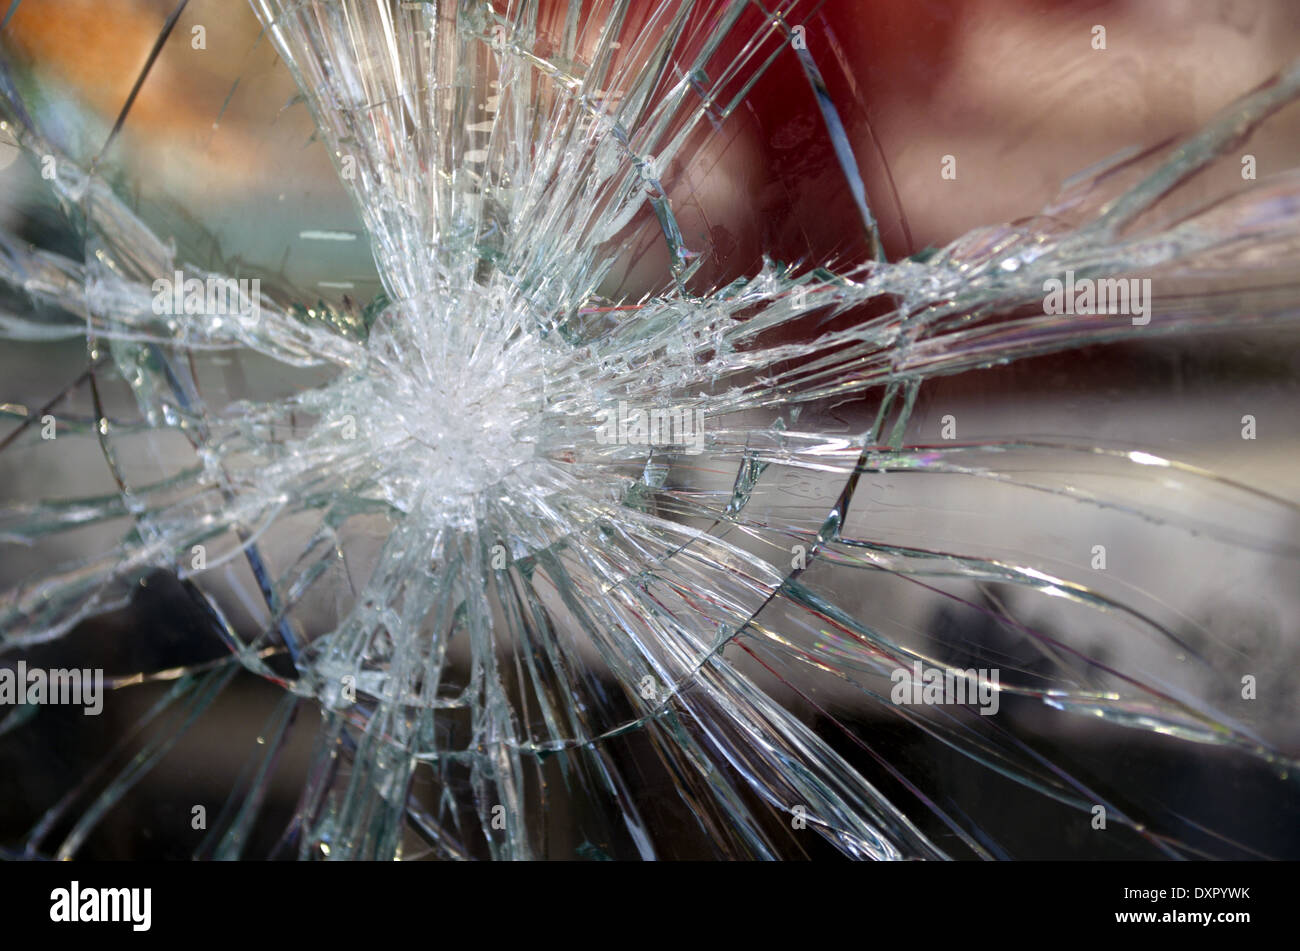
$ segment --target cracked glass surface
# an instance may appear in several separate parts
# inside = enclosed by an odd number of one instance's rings
[[[15,2],[4,24],[3,368],[0,663],[105,669],[103,717],[28,704],[2,712],[0,758],[11,764],[1,843],[10,858],[156,854],[210,858],[719,858],[1296,857],[1297,609],[1296,367],[1300,28],[1284,4],[1204,4],[1205,15],[935,6],[730,2],[251,2],[251,10],[196,1],[128,4],[110,23],[90,5]],[[900,670],[997,670],[995,705],[898,702]],[[1052,312],[1049,283],[1148,281],[1144,315]],[[1235,55],[1231,71],[1150,51],[1161,31]]]

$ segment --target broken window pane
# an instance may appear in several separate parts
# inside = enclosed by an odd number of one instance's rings
[[[1281,2],[1188,13],[1114,6],[1054,12],[796,2],[410,2],[257,0],[234,16],[216,2],[135,3],[114,19],[28,0],[3,25],[3,358],[0,555],[0,760],[5,761],[4,855],[359,858],[1296,857],[1297,642],[1296,343],[1298,31]],[[1181,37],[1179,52],[1153,51],[1151,36]]]

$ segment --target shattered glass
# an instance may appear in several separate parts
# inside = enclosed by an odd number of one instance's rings
[[[105,669],[105,716],[27,704],[0,712],[4,856],[28,858],[151,853],[209,858],[719,858],[1296,857],[1300,592],[1297,388],[1300,33],[1284,3],[1225,5],[1211,24],[1119,8],[1057,12],[788,1],[253,0],[248,8],[140,2],[113,18],[87,4],[13,3],[4,22],[0,361],[0,663]],[[1155,79],[1150,36],[1181,30],[1208,49],[1228,38],[1256,54],[1209,84],[1213,59]],[[927,669],[998,671],[994,694],[971,703],[899,702]],[[1073,287],[1123,281],[1134,313],[1075,313]],[[1053,280],[1069,286],[1070,311],[1048,305]],[[1112,26],[1099,48],[1091,16]]]

